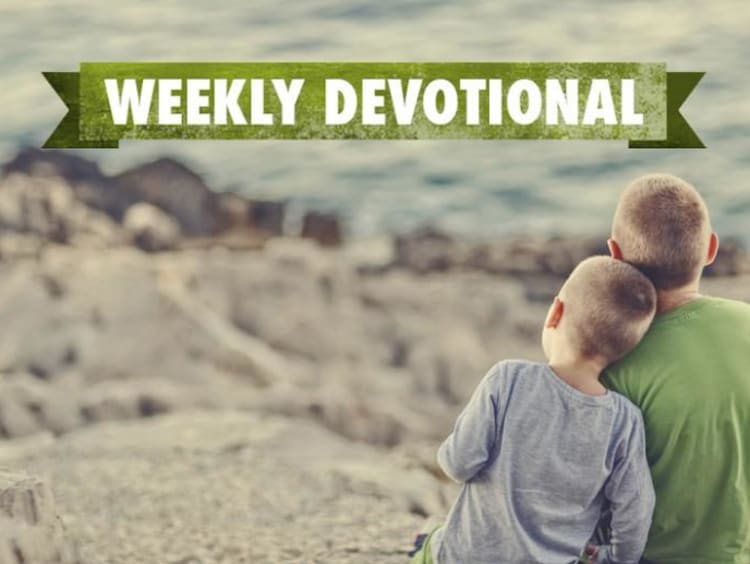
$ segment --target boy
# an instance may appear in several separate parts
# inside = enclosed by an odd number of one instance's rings
[[[698,289],[703,267],[714,261],[719,243],[711,228],[707,207],[698,192],[685,181],[672,175],[654,174],[636,179],[623,193],[614,218],[610,248],[613,257],[631,262],[649,276],[657,289],[658,314],[650,330],[635,351],[606,371],[602,382],[630,399],[642,410],[647,438],[647,454],[656,493],[656,506],[644,558],[658,564],[750,564],[750,305],[741,302],[701,296]]]
[[[599,384],[601,370],[630,351],[641,340],[656,312],[656,292],[649,280],[634,267],[607,257],[594,257],[581,262],[568,279],[549,310],[541,341],[549,364],[504,360],[491,369],[481,382],[438,453],[438,462],[448,476],[464,485],[444,525],[429,536],[411,562],[447,564],[571,564],[579,560],[604,510],[611,509],[611,545],[598,548],[597,563],[638,563],[646,541],[654,500],[645,454],[644,435],[640,413],[629,401]]]

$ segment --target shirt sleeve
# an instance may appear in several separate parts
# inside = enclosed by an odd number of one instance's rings
[[[496,439],[497,421],[498,374],[502,372],[502,363],[494,366],[485,376],[475,390],[469,402],[458,418],[452,432],[439,448],[437,456],[438,463],[448,477],[459,483],[470,481],[487,463],[492,455]]]
[[[638,412],[636,423],[633,427],[626,452],[616,463],[612,473],[605,487],[605,494],[612,510],[610,544],[605,547],[597,562],[604,564],[635,564],[639,562],[646,544],[655,502],[655,495],[645,451],[645,433],[642,418]]]

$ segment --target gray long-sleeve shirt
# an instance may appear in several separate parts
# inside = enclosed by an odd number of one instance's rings
[[[611,510],[611,544],[600,553],[599,563],[637,564],[646,542],[654,504],[654,493],[645,454],[644,428],[639,410],[621,395],[611,391],[601,397],[584,394],[557,377],[548,365],[521,361],[505,361],[493,366],[478,386],[451,433],[438,451],[438,462],[447,475],[464,485],[443,527],[436,532],[431,543],[433,559],[439,564],[565,564],[577,562],[605,510]]]

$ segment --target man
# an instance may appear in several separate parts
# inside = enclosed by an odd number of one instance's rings
[[[657,564],[750,564],[750,305],[701,295],[699,285],[703,268],[714,261],[720,243],[712,231],[706,205],[696,190],[684,180],[664,174],[639,177],[623,193],[615,214],[609,247],[612,256],[635,265],[655,283],[658,299],[657,317],[644,339],[632,353],[606,371],[603,380],[608,387],[626,396],[641,409],[646,427],[647,456],[656,492],[656,505],[644,559]]]

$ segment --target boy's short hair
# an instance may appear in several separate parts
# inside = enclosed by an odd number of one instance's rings
[[[621,249],[623,259],[637,267],[648,276],[659,290],[675,289],[694,281],[700,274],[706,260],[711,229],[707,207],[701,196],[692,185],[675,176],[664,174],[653,174],[639,177],[629,185],[620,198],[613,221],[612,236]]]
[[[648,329],[656,311],[657,297],[655,287],[644,274],[628,263],[605,256],[596,256],[582,261],[571,274],[564,286],[564,316],[568,319],[569,337],[579,353],[588,358],[603,358],[610,364],[623,357],[639,343]]]

